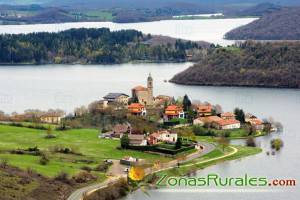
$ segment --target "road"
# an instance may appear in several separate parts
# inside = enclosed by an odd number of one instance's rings
[[[118,161],[113,161],[114,165],[110,168],[113,169],[109,171],[109,174],[114,174],[114,176],[110,176],[107,180],[101,183],[96,184],[84,187],[79,189],[75,191],[69,196],[67,200],[83,200],[84,195],[88,195],[92,193],[97,190],[107,187],[109,184],[117,182],[120,178],[125,178],[128,176],[123,171],[118,169],[120,168],[118,163],[115,163]],[[199,142],[198,144],[202,146],[204,150],[198,150],[198,151],[188,155],[181,161],[174,160],[164,164],[163,165],[160,169],[154,171],[150,169],[146,169],[146,174],[162,171],[173,168],[178,166],[178,162],[181,164],[183,164],[194,159],[209,153],[215,149],[215,145],[209,143]]]

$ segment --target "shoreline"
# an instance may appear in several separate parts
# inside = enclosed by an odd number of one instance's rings
[[[94,65],[113,65],[132,64],[141,64],[145,63],[146,64],[150,63],[159,64],[172,63],[170,64],[177,63],[193,63],[193,61],[185,60],[181,60],[177,61],[173,60],[156,61],[148,60],[134,60],[130,61],[121,63],[76,63],[78,62],[70,63],[50,63],[52,62],[46,63],[0,63],[0,67],[3,66],[31,66],[29,65],[38,66],[57,65],[57,66],[62,65],[68,65],[72,66],[81,65],[85,66]]]
[[[172,79],[167,82],[169,82],[177,85],[188,86],[196,86],[213,87],[227,87],[231,88],[235,87],[240,88],[259,88],[276,89],[300,89],[300,88],[295,87],[277,86],[273,86],[255,85],[241,85],[223,84],[210,84],[192,83],[183,83],[179,81],[173,81]]]

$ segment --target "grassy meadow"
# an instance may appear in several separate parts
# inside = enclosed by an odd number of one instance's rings
[[[132,156],[138,158],[143,158],[150,162],[160,160],[163,162],[169,161],[170,159],[158,155],[152,154],[129,150],[120,150],[117,148],[120,144],[120,140],[98,139],[99,131],[95,129],[75,129],[64,131],[52,131],[56,138],[46,139],[46,131],[28,128],[10,126],[8,125],[0,125],[0,161],[3,160],[7,161],[11,165],[16,166],[22,169],[26,169],[30,168],[43,175],[50,177],[55,176],[61,172],[65,172],[71,175],[73,175],[79,172],[83,166],[95,167],[101,162],[106,159],[119,159],[125,156]],[[25,149],[34,147],[36,146],[48,155],[51,161],[46,165],[39,164],[40,156],[12,154],[9,151],[16,149]],[[77,152],[77,154],[54,153],[50,149],[56,146],[60,146],[66,148],[70,148]],[[102,173],[96,173],[100,178],[104,178],[106,176]]]

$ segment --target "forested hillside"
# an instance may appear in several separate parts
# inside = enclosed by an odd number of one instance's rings
[[[249,16],[262,16],[269,13],[282,9],[282,6],[276,4],[270,3],[262,3],[248,8],[236,11],[235,12],[233,11],[229,13],[224,13],[227,14],[229,16]]]
[[[14,35],[0,35],[0,63],[5,64],[11,64],[18,63],[23,64],[28,63],[32,64],[55,63],[80,63],[84,64],[99,63],[103,64],[116,63],[122,63],[137,60],[156,61],[154,62],[166,61],[177,62],[187,60],[186,50],[202,48],[200,44],[194,42],[177,40],[170,43],[164,43],[163,39],[154,45],[151,42],[155,36],[148,35],[144,35],[140,32],[133,30],[127,30],[112,32],[108,29],[103,28],[99,29],[73,29],[57,33],[38,33]]]
[[[202,60],[198,63],[184,71],[174,76],[171,81],[172,82],[180,84],[205,85],[226,86],[245,86],[268,87],[300,88],[300,42],[289,42],[261,43],[248,41],[244,43],[239,47],[232,47],[211,49],[208,53],[206,58]]]
[[[228,39],[239,40],[245,40],[249,39],[258,40],[300,40],[300,7],[296,7],[294,8],[284,8],[279,11],[276,11],[265,15],[261,18],[249,24],[235,29],[227,33],[225,37]]]

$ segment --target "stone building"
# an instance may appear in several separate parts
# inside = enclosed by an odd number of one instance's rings
[[[139,86],[134,87],[132,90],[132,99],[137,99],[139,103],[143,104],[144,105],[152,105],[154,104],[153,89],[153,80],[151,76],[151,74],[149,74],[147,81],[147,87]]]

